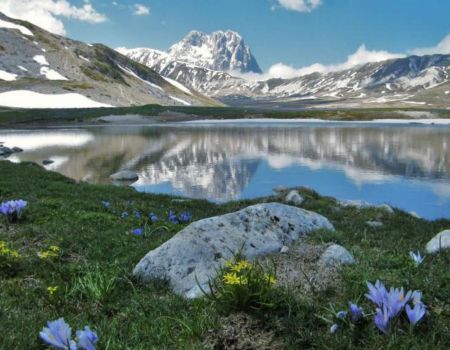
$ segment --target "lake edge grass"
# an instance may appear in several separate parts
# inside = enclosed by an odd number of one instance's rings
[[[100,334],[99,349],[203,349],[210,330],[220,329],[222,319],[208,300],[189,301],[174,295],[164,283],[142,284],[132,278],[131,269],[148,251],[157,247],[182,229],[185,225],[170,224],[166,219],[169,210],[191,212],[195,220],[238,210],[252,204],[280,200],[275,197],[270,197],[226,203],[220,206],[203,200],[186,200],[170,196],[138,193],[131,188],[79,183],[30,163],[16,164],[0,161],[0,201],[22,198],[29,202],[24,220],[15,224],[0,223],[0,239],[22,256],[16,266],[2,270],[0,278],[0,327],[2,334],[0,349],[44,349],[37,334],[48,320],[64,317],[76,330],[88,325]],[[393,215],[379,209],[365,209],[339,208],[334,198],[324,197],[305,188],[300,191],[306,199],[303,208],[317,212],[330,219],[337,232],[317,232],[307,239],[313,243],[338,243],[350,250],[358,261],[357,265],[342,268],[340,284],[311,296],[280,296],[280,308],[271,312],[252,315],[262,327],[272,329],[275,337],[283,343],[286,349],[310,348],[357,349],[444,349],[450,347],[450,277],[447,271],[450,260],[449,252],[426,257],[422,266],[416,268],[409,257],[409,251],[423,250],[426,242],[443,229],[450,228],[450,220],[425,221],[397,209]],[[330,304],[338,309],[345,308],[349,300],[359,302],[368,312],[370,303],[365,299],[366,281],[374,282],[379,278],[389,286],[421,290],[429,310],[425,320],[410,334],[402,329],[385,336],[368,325],[363,332],[356,330],[343,330],[335,334],[329,334],[329,325],[320,318],[326,315]],[[150,211],[159,216],[161,222],[148,228],[148,236],[134,236],[131,230],[142,225],[142,220],[132,216],[135,209],[146,215]],[[59,246],[60,254],[53,259],[40,259],[38,253],[48,250],[52,246]],[[370,220],[378,220],[384,223],[383,228],[371,228],[365,223]],[[109,201],[116,212],[104,208],[102,201]],[[126,220],[119,216],[124,210],[130,214]],[[58,287],[51,296],[47,287]]]

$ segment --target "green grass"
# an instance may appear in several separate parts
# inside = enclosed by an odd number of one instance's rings
[[[213,330],[221,327],[220,318],[213,304],[205,299],[189,301],[174,295],[163,282],[143,284],[133,279],[131,272],[136,263],[150,250],[160,245],[185,226],[169,224],[166,219],[156,225],[166,227],[143,236],[132,235],[131,230],[142,225],[136,218],[120,219],[118,214],[123,210],[153,211],[161,218],[166,218],[169,209],[191,211],[195,220],[237,210],[254,203],[274,199],[270,198],[217,205],[201,200],[177,202],[171,196],[140,194],[129,188],[76,183],[58,174],[46,171],[37,165],[0,162],[0,200],[23,198],[29,202],[25,218],[21,222],[7,226],[3,220],[0,227],[0,241],[5,241],[11,249],[18,250],[22,258],[12,267],[2,265],[0,273],[0,349],[44,349],[37,335],[46,322],[63,316],[75,330],[88,325],[100,335],[99,349],[202,349],[205,340]],[[302,194],[307,198],[303,207],[323,214],[333,222],[337,232],[318,232],[310,237],[311,242],[336,242],[348,248],[358,261],[357,265],[344,268],[341,273],[342,281],[338,286],[307,296],[294,295],[288,292],[280,292],[274,301],[278,306],[267,314],[255,314],[260,328],[270,329],[286,349],[450,349],[450,296],[449,251],[435,256],[427,256],[422,266],[415,268],[408,256],[408,251],[422,249],[428,240],[443,229],[450,228],[449,220],[430,222],[418,219],[397,210],[394,215],[378,210],[336,209],[335,200],[304,190]],[[359,301],[366,311],[372,309],[364,297],[365,282],[380,279],[389,285],[423,290],[425,304],[429,306],[428,315],[412,334],[398,330],[389,336],[384,336],[369,325],[358,331],[345,330],[335,335],[328,333],[329,326],[320,317],[328,315],[326,310],[330,304],[339,309],[346,306],[348,300]],[[61,250],[55,258],[39,259],[37,255],[52,245],[58,245]],[[375,218],[386,223],[381,229],[370,228],[364,223]],[[101,205],[101,200],[109,200],[118,213],[112,213]],[[47,290],[50,285],[59,289],[51,296]]]
[[[408,116],[397,113],[398,109],[389,108],[367,109],[346,109],[312,110],[281,111],[231,107],[183,107],[152,105],[109,108],[53,109],[34,109],[0,108],[0,129],[22,124],[28,126],[32,123],[37,124],[53,124],[57,123],[86,122],[92,121],[96,118],[111,115],[138,114],[138,115],[154,117],[160,113],[169,111],[183,113],[201,118],[216,119],[259,118],[291,119],[298,118],[315,118],[336,121],[359,121],[388,118],[409,119]],[[435,113],[441,118],[450,118],[450,110],[429,110]],[[94,80],[100,80],[105,78],[100,74],[86,67],[92,75]],[[72,86],[65,84],[66,89],[79,88],[80,86]],[[418,110],[405,108],[401,110]],[[87,86],[80,87],[87,88]]]

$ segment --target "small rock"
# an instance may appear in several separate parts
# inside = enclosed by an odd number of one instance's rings
[[[0,156],[8,156],[12,154],[13,152],[10,148],[6,147],[2,147],[4,146],[0,147]]]
[[[13,147],[12,150],[14,153],[18,153],[23,152],[23,149],[22,149],[18,147]]]
[[[287,254],[289,252],[289,248],[288,246],[284,246],[280,249],[280,253],[283,254]]]
[[[280,193],[288,191],[288,188],[285,186],[279,185],[272,189],[272,191],[276,193],[276,194],[280,194]]]
[[[123,170],[111,175],[110,177],[112,180],[121,181],[134,181],[138,180],[139,177],[138,174],[132,171],[128,170]]]
[[[348,250],[341,246],[336,244],[333,244],[326,249],[320,258],[319,263],[325,266],[334,266],[336,267],[345,264],[354,264],[355,261],[352,255]]]
[[[144,281],[157,280],[163,280],[168,281],[173,291],[178,294],[190,298],[195,298],[203,295],[201,289],[209,291],[209,280],[215,278],[218,270],[228,260],[233,258],[233,254],[238,252],[246,259],[253,260],[272,254],[279,253],[283,246],[294,242],[311,232],[320,229],[334,230],[333,226],[324,216],[296,207],[278,203],[265,203],[251,206],[236,212],[209,218],[194,222],[182,230],[164,244],[149,252],[136,266],[133,271],[134,275]]]
[[[365,209],[372,208],[383,209],[390,213],[394,213],[394,211],[392,207],[387,204],[373,204],[366,201],[358,200],[341,200],[337,203],[341,206],[345,208],[346,207],[352,207],[360,209]]]
[[[42,163],[44,165],[49,165],[54,163],[54,161],[52,160],[43,160]]]
[[[302,204],[304,200],[304,198],[295,190],[291,190],[286,197],[285,200],[287,203],[291,203],[298,206]]]
[[[371,227],[374,228],[378,228],[383,226],[383,223],[379,221],[367,221],[366,224]]]
[[[450,230],[444,230],[438,234],[429,241],[426,246],[426,251],[431,254],[439,252],[440,250],[449,249],[450,247]]]

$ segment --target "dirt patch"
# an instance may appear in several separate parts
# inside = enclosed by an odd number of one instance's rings
[[[263,327],[259,321],[251,316],[244,313],[239,313],[220,318],[220,329],[216,330],[210,330],[204,342],[205,349],[212,350],[274,350],[283,349],[283,342],[275,336],[274,332]]]

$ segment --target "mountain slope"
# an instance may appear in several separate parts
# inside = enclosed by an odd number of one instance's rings
[[[57,106],[78,107],[123,106],[151,104],[174,105],[217,105],[217,102],[185,87],[164,78],[147,66],[140,64],[101,44],[87,44],[52,34],[27,22],[9,18],[0,13],[0,105],[16,107],[52,107]]]
[[[177,50],[167,53],[147,48],[126,49],[122,48],[118,50],[132,59],[150,67],[162,75],[177,81],[208,96],[220,99],[227,104],[236,105],[242,104],[293,105],[322,104],[331,105],[344,105],[349,107],[396,106],[427,105],[442,108],[450,107],[450,55],[414,56],[361,65],[350,69],[325,73],[314,73],[291,79],[274,79],[255,81],[249,81],[232,75],[228,72],[204,68],[203,56],[196,62],[196,56],[192,55],[186,60],[186,53],[195,52],[196,49],[188,49],[188,43],[196,40],[184,40],[183,44],[177,43],[173,47],[184,47],[179,56],[174,55]]]

